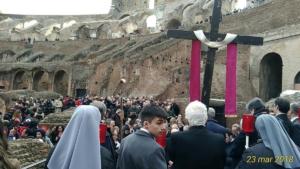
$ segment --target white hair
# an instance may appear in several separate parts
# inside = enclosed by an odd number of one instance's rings
[[[214,118],[215,116],[215,109],[211,107],[209,107],[208,111],[208,115],[210,118]]]
[[[185,112],[186,119],[188,120],[190,126],[205,126],[207,119],[208,119],[207,110],[206,106],[201,102],[197,101],[192,101],[194,102],[188,103],[190,104],[186,107]]]

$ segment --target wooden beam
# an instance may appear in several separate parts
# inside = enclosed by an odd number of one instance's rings
[[[256,45],[258,46],[263,45],[263,39],[262,37],[246,36],[242,36],[238,35],[233,42],[238,44],[249,45]],[[193,31],[174,30],[168,30],[167,32],[167,36],[171,38],[184,39],[197,40],[197,38],[193,32]],[[218,34],[218,40],[219,38],[224,39],[226,35],[227,34]],[[209,37],[209,33],[205,32],[206,37]]]
[[[210,48],[209,46],[208,50],[206,63],[204,76],[203,79],[202,101],[207,107],[207,110],[209,107],[209,103],[210,99],[212,82],[214,67],[215,58],[216,54],[217,48]],[[210,37],[209,37],[211,41],[216,41],[218,38],[219,25],[221,21],[221,12],[222,0],[215,0],[214,2],[214,6],[212,16],[211,27],[210,34],[209,32]]]

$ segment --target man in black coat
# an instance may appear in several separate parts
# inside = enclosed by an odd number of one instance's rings
[[[207,120],[207,110],[206,106],[202,103],[198,101],[194,101],[189,104],[186,109],[185,112],[186,119],[188,120],[190,127],[188,131],[173,133],[168,140],[166,149],[170,158],[173,163],[173,169],[199,169],[201,168],[206,169],[223,169],[224,167],[226,155],[225,154],[225,141],[223,136],[212,132],[206,129],[205,125]]]
[[[299,148],[300,146],[300,120],[298,114],[300,111],[300,104],[298,103],[293,103],[292,105],[291,103],[290,113],[289,111],[290,115],[292,124],[292,137],[291,137],[292,139]]]
[[[119,150],[119,154],[117,164],[117,169],[167,169],[167,163],[165,157],[165,152],[163,148],[155,142],[155,137],[159,135],[161,131],[164,127],[164,123],[167,117],[167,113],[159,107],[154,105],[146,105],[142,110],[140,114],[143,127],[139,130],[131,134],[124,139],[123,139]]]
[[[226,161],[226,167],[227,169],[231,169],[235,168],[238,163],[241,159],[243,153],[245,149],[246,139],[246,134],[242,131],[241,131],[231,144],[227,151],[228,153],[227,155],[228,157]],[[247,103],[246,108],[247,113],[250,113],[254,115],[256,119],[260,115],[268,113],[267,112],[267,110],[265,108],[264,102],[259,98],[256,97],[252,99]],[[256,144],[259,137],[257,131],[255,130],[254,132],[249,135],[249,145],[250,147]]]
[[[207,129],[215,133],[221,134],[221,135],[225,136],[226,133],[229,133],[229,129],[226,128],[219,124],[217,120],[213,119],[215,118],[215,109],[211,107],[208,110],[208,119],[206,125]]]
[[[245,151],[242,157],[242,159],[236,168],[237,169],[285,169],[284,167],[280,166],[274,162],[276,160],[269,160],[271,159],[275,159],[273,151],[265,146],[262,142],[261,142],[256,145],[251,147]]]
[[[290,106],[290,102],[286,99],[279,97],[275,99],[274,106],[274,111],[276,114],[276,119],[282,124],[289,135],[291,137],[292,137],[293,127],[291,122],[288,117],[287,114],[289,112]]]

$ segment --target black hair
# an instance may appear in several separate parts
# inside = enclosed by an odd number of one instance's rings
[[[166,112],[161,107],[151,104],[149,105],[147,105],[141,110],[140,115],[141,121],[143,125],[144,121],[146,121],[151,122],[155,117],[164,118],[162,119],[167,119],[168,116]]]
[[[44,130],[40,129],[37,129],[36,133],[39,132],[40,132],[43,138],[44,138],[46,134]]]
[[[274,104],[278,106],[279,111],[286,114],[286,112],[287,114],[290,108],[290,102],[286,99],[281,97],[277,97],[279,98],[276,98]]]
[[[260,98],[256,97],[252,99],[247,103],[246,108],[248,112],[252,112],[250,111],[254,109],[254,112],[259,111],[265,109],[265,107],[264,103]]]

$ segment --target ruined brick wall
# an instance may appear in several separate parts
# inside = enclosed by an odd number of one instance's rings
[[[191,42],[189,41],[169,39],[165,38],[163,34],[155,34],[144,36],[134,36],[124,38],[109,40],[84,40],[53,42],[36,42],[32,48],[26,48],[23,42],[1,42],[0,49],[8,52],[2,54],[2,64],[0,64],[2,83],[6,89],[11,89],[13,79],[18,70],[25,70],[28,74],[32,74],[29,80],[29,86],[33,86],[32,81],[33,76],[38,72],[43,70],[49,74],[50,83],[48,88],[50,91],[55,88],[54,83],[55,76],[58,71],[63,70],[67,73],[67,93],[71,95],[76,95],[76,89],[86,89],[88,94],[94,95],[98,94],[103,95],[109,95],[120,93],[127,95],[154,95],[162,98],[171,97],[186,97],[188,94],[189,62]],[[283,59],[283,90],[293,87],[293,80],[295,75],[298,71],[297,65],[299,59],[293,55],[298,52],[297,47],[298,41],[297,24],[299,24],[299,18],[293,16],[298,16],[299,0],[292,0],[287,3],[280,1],[274,1],[257,8],[248,9],[240,13],[224,16],[221,25],[221,31],[241,34],[246,36],[250,34],[265,37],[265,46],[259,47],[252,47],[239,45],[238,64],[238,100],[246,100],[259,95],[259,79],[258,75],[260,62],[264,55],[271,52],[277,52]],[[212,90],[212,97],[217,98],[224,98],[225,74],[225,58],[226,50],[222,48],[218,50],[214,74]],[[119,82],[120,78],[126,78],[128,83],[122,86]],[[198,26],[208,30],[207,22]],[[41,56],[43,54],[41,59],[34,59],[37,55]],[[277,15],[273,13],[275,11],[283,15]]]

